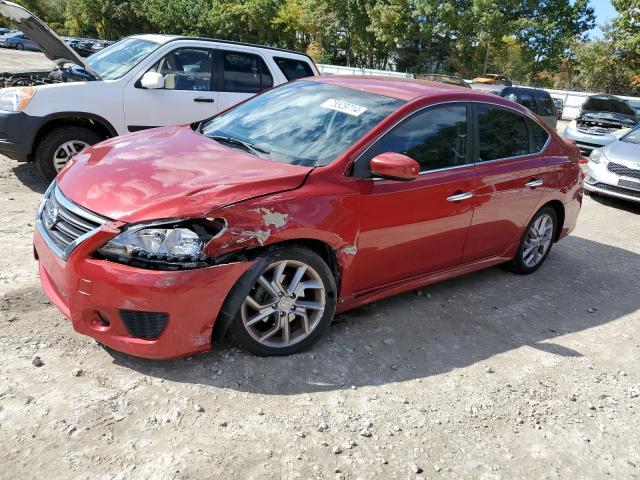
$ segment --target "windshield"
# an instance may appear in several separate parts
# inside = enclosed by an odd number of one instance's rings
[[[405,103],[401,100],[371,93],[312,81],[296,81],[262,94],[216,117],[203,126],[202,133],[209,137],[213,137],[239,140],[264,153],[265,158],[279,162],[313,167],[329,164],[392,112]]]
[[[582,108],[583,111],[607,112],[616,113],[629,116],[635,116],[634,112],[628,104],[624,101],[612,98],[599,98],[591,97],[587,99]]]
[[[628,134],[621,138],[621,141],[640,145],[640,127],[637,127],[629,132]]]
[[[128,72],[139,62],[160,46],[160,44],[145,40],[134,38],[126,38],[92,55],[85,60],[86,64],[92,68],[104,80],[112,80],[120,78]]]

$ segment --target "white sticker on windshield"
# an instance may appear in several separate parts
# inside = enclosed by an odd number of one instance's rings
[[[322,107],[327,108],[347,114],[353,116],[358,117],[368,109],[365,107],[341,100],[335,99],[329,99],[321,104]]]

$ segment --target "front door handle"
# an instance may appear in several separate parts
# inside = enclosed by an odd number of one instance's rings
[[[473,197],[473,193],[469,192],[463,192],[461,193],[457,193],[451,196],[447,197],[447,201],[452,202],[456,202],[469,199]]]
[[[544,182],[542,181],[544,180],[535,179],[533,179],[531,180],[524,185],[527,187],[534,188],[542,186]]]
[[[197,97],[199,98],[194,98],[193,102],[206,103],[214,103],[215,101],[215,100],[211,98],[207,98]]]

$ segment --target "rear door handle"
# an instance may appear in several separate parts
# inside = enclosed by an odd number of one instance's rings
[[[473,193],[469,192],[463,192],[461,193],[457,193],[451,196],[447,197],[447,201],[452,202],[456,202],[469,199],[473,197]]]
[[[535,179],[533,179],[531,180],[525,184],[526,187],[535,188],[543,185],[543,180]]]
[[[193,102],[206,103],[214,103],[215,101],[215,100],[211,98],[207,98],[197,97],[199,98],[194,98]]]

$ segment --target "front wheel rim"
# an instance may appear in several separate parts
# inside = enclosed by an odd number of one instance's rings
[[[531,268],[537,266],[543,260],[549,249],[552,241],[553,231],[554,227],[553,220],[550,215],[545,215],[540,216],[531,226],[528,231],[524,242],[522,259],[525,266]]]
[[[241,319],[246,330],[253,339],[265,346],[273,348],[284,348],[298,343],[309,337],[321,321],[325,309],[326,291],[320,275],[310,266],[300,261],[283,260],[272,263],[259,277],[241,306]]]
[[[85,142],[77,140],[73,140],[61,144],[55,151],[53,157],[53,164],[56,171],[57,172],[61,171],[71,158],[89,146],[89,144]]]

